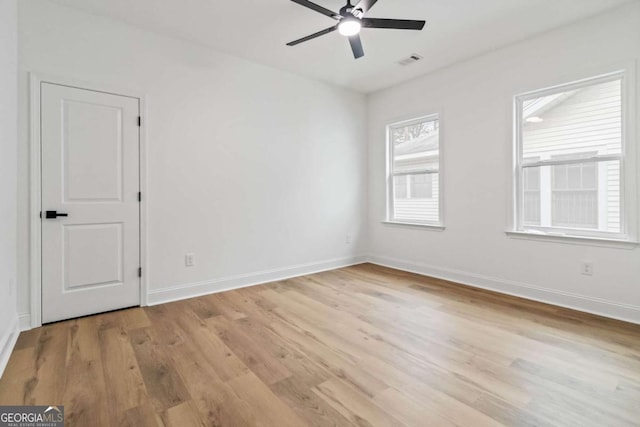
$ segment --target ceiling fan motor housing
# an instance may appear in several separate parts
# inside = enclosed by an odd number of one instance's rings
[[[364,14],[362,10],[363,9],[356,9],[349,1],[346,6],[342,7],[339,12],[342,17],[345,17],[352,16],[358,19],[362,18]]]

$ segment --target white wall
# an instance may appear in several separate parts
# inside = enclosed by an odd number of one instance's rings
[[[28,273],[28,71],[70,78],[108,87],[127,88],[148,94],[148,112],[144,119],[148,128],[148,220],[149,265],[146,272],[155,301],[211,290],[218,287],[342,264],[366,252],[363,229],[366,215],[366,109],[364,96],[276,70],[201,47],[40,0],[19,2],[20,45],[19,256],[19,312],[29,312]],[[185,268],[184,255],[189,252],[196,253],[196,267]],[[236,276],[268,271],[254,279]],[[201,284],[184,291],[181,285]],[[352,234],[352,244],[346,244],[346,234]]]
[[[640,53],[640,4],[636,3],[447,68],[372,95],[369,104],[370,201],[369,228],[370,252],[376,262],[512,293],[640,322],[640,249],[631,250],[514,239],[505,235],[509,222],[511,195],[512,99],[516,94],[599,74],[637,60]],[[385,125],[393,120],[440,112],[441,116],[442,147],[444,154],[444,233],[381,225],[385,213]],[[579,275],[580,260],[594,260],[595,274],[591,277]]]
[[[15,281],[16,277],[16,156],[17,144],[17,4],[16,0],[0,0],[0,376],[4,368],[13,345],[13,340],[17,337],[15,333],[17,328]]]

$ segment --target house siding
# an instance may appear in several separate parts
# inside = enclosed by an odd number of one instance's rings
[[[541,123],[525,123],[523,127],[523,157],[545,160],[558,156],[576,155],[582,153],[595,153],[599,155],[620,154],[622,145],[621,83],[619,79],[577,90],[565,100],[538,115],[545,120]],[[600,212],[600,226],[610,231],[619,231],[621,226],[620,162],[610,161],[599,166],[599,176],[603,177],[599,190],[599,199],[606,202],[606,210]]]
[[[438,204],[439,196],[439,174],[433,174],[432,183],[432,197],[421,199],[396,199],[394,202],[394,219],[411,221],[432,222],[439,222],[439,208]]]

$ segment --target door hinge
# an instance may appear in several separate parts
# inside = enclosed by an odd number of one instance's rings
[[[138,192],[138,201],[141,202],[142,200],[142,193],[140,192]]]
[[[139,127],[141,126],[141,116],[138,116],[138,118],[137,122]]]
[[[138,270],[138,277],[142,277],[142,267],[139,267]]]

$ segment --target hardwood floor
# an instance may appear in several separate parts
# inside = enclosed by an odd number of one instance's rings
[[[0,404],[64,404],[67,426],[312,426],[640,426],[640,326],[625,323],[366,264],[153,307],[131,309],[52,324],[21,334],[0,384]]]

